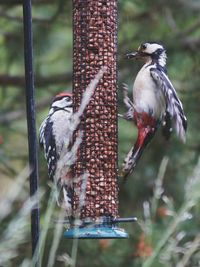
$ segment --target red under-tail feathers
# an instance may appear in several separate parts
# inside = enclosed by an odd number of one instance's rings
[[[144,112],[140,113],[134,111],[134,121],[138,129],[138,134],[136,142],[133,148],[131,148],[124,161],[122,171],[122,175],[125,180],[123,181],[126,181],[127,176],[132,173],[138,161],[141,156],[144,149],[151,140],[153,137],[157,129],[158,121],[147,113]]]

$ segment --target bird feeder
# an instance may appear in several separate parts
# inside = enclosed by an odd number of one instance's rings
[[[117,0],[100,0],[96,1],[90,0],[73,0],[73,95],[74,111],[77,111],[81,102],[83,94],[91,81],[103,65],[108,68],[99,82],[94,94],[82,116],[79,127],[83,132],[82,142],[79,148],[76,162],[74,168],[75,176],[79,177],[87,172],[89,175],[87,181],[85,192],[85,204],[80,210],[80,216],[81,224],[77,231],[76,225],[64,233],[67,238],[127,238],[128,234],[122,229],[116,226],[120,222],[134,221],[136,218],[119,218],[118,207],[118,185],[117,181],[118,171],[118,133],[117,84]],[[80,187],[80,183],[73,185],[76,187],[74,191],[73,208],[75,214],[79,206],[80,200],[80,195],[75,193]]]

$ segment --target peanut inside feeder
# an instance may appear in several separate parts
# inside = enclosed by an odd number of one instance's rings
[[[88,177],[85,192],[84,204],[80,209],[81,193],[77,194],[81,189],[81,182],[74,184],[74,191],[73,208],[74,214],[80,213],[81,224],[77,227],[71,228],[63,234],[68,238],[127,238],[128,234],[122,229],[116,226],[117,223],[135,221],[137,218],[118,218],[118,191],[117,178],[118,160],[117,99],[117,0],[99,0],[95,1],[91,0],[73,0],[73,31],[74,35],[73,66],[73,91],[74,111],[78,110],[84,92],[91,81],[104,65],[107,69],[99,83],[81,119],[79,127],[83,132],[82,142],[79,148],[77,160],[74,167],[75,176],[78,177],[88,172]]]
[[[75,109],[76,111],[80,105],[82,95],[88,85],[102,66],[106,66],[107,70],[103,77],[100,81],[90,102],[81,120],[80,127],[84,133],[82,143],[78,152],[78,159],[75,166],[75,175],[80,176],[85,172],[89,173],[86,190],[85,201],[85,205],[81,210],[81,219],[89,217],[94,218],[101,216],[110,216],[114,217],[118,216],[118,190],[116,181],[117,175],[117,155],[118,151],[117,134],[117,86],[116,82],[117,78],[116,62],[117,48],[117,40],[116,36],[117,28],[117,6],[116,1],[80,1],[74,1],[73,17],[74,15],[74,83],[73,90]],[[74,211],[77,210],[79,203],[79,196],[75,194],[74,199]]]

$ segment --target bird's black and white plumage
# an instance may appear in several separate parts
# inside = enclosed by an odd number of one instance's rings
[[[136,76],[133,86],[133,104],[129,99],[129,105],[127,105],[127,94],[125,92],[124,101],[128,109],[128,111],[124,117],[132,112],[132,119],[135,123],[138,129],[138,138],[133,148],[129,152],[124,162],[122,172],[124,177],[127,177],[133,170],[145,147],[153,137],[159,125],[162,123],[164,127],[164,135],[169,138],[172,129],[175,129],[178,137],[184,142],[186,138],[187,121],[184,113],[182,104],[177,95],[176,91],[168,77],[166,69],[166,51],[164,47],[161,43],[151,42],[146,42],[141,44],[137,51],[127,54],[127,58],[143,59],[145,63]]]
[[[71,213],[72,191],[72,178],[69,174],[65,173],[65,170],[61,170],[59,166],[62,166],[62,164],[59,165],[59,161],[63,159],[61,157],[65,144],[69,129],[70,122],[73,111],[72,95],[68,93],[60,93],[54,98],[50,107],[49,113],[45,120],[42,123],[39,130],[39,141],[41,146],[44,150],[44,154],[47,161],[48,171],[49,178],[56,184],[63,195],[62,206],[66,209],[69,214]]]

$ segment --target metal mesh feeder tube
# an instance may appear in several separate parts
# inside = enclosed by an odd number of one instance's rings
[[[80,194],[75,193],[81,190],[81,182],[74,185],[74,195],[73,204],[74,216],[82,221],[81,225],[72,227],[71,229],[65,232],[65,236],[71,238],[125,238],[129,235],[122,229],[117,227],[115,223],[110,221],[119,216],[118,211],[118,186],[117,182],[118,156],[117,103],[117,0],[100,0],[96,1],[88,0],[73,0],[73,84],[74,112],[78,111],[82,98],[84,92],[91,81],[103,65],[107,69],[99,82],[91,99],[81,118],[79,128],[83,133],[82,142],[78,151],[77,159],[74,168],[75,177],[79,177],[85,173],[88,173],[84,197],[84,205],[80,206]],[[109,218],[106,223],[104,219],[99,225],[99,218]],[[85,220],[93,222],[86,226]]]

